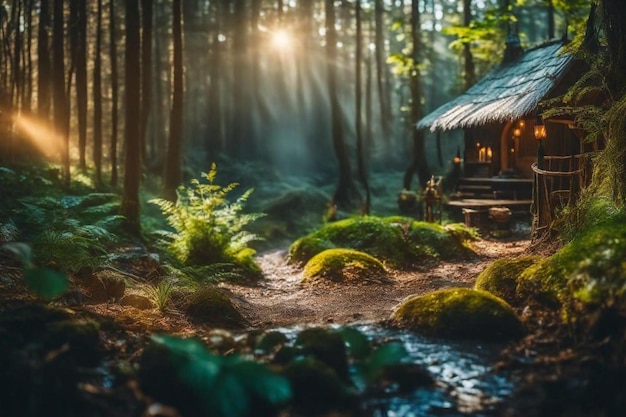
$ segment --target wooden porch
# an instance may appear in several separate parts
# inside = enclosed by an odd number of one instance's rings
[[[491,207],[504,207],[509,209],[515,217],[530,217],[530,211],[532,200],[533,179],[527,178],[508,178],[500,177],[478,178],[461,178],[458,185],[456,197],[444,204],[450,216],[456,220],[463,221],[469,226],[484,226],[488,224],[488,212]]]

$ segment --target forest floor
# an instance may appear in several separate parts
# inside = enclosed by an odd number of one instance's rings
[[[471,260],[431,263],[410,271],[391,271],[391,281],[381,283],[351,284],[328,282],[301,283],[302,268],[288,264],[286,250],[272,250],[259,255],[258,262],[265,274],[265,279],[254,286],[244,286],[232,284],[222,284],[231,294],[245,316],[254,328],[265,328],[304,324],[347,324],[359,322],[379,322],[388,318],[396,306],[409,297],[449,287],[473,287],[477,277],[489,264],[498,259],[516,257],[523,254],[529,247],[530,241],[527,237],[518,235],[505,240],[483,239],[472,243],[478,256]]]

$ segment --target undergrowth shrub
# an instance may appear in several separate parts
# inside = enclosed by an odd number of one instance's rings
[[[21,233],[23,240],[32,241],[33,257],[36,264],[51,265],[70,273],[75,273],[84,268],[94,269],[103,264],[108,258],[108,247],[120,240],[116,233],[121,223],[122,217],[116,214],[119,203],[117,196],[110,194],[91,193],[84,196],[64,196],[60,198],[48,197],[39,198],[31,197],[20,199],[21,207],[16,212],[17,226]]]
[[[202,183],[197,179],[192,180],[188,187],[182,186],[177,190],[177,201],[173,202],[162,199],[153,199],[149,201],[157,205],[165,216],[173,231],[158,231],[162,241],[179,262],[186,266],[207,265],[218,263],[228,263],[236,265],[255,275],[261,274],[253,258],[255,251],[248,246],[251,241],[258,240],[258,236],[245,230],[246,226],[263,215],[255,213],[244,213],[244,205],[253,190],[249,189],[233,202],[229,201],[228,196],[237,187],[238,183],[232,183],[224,187],[214,183],[218,171],[214,163],[210,171],[201,175],[208,182]]]

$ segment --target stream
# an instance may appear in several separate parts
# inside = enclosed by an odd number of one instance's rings
[[[385,327],[379,324],[361,324],[352,326],[369,337],[371,341],[384,340],[397,340],[403,343],[412,362],[423,366],[437,382],[433,388],[420,388],[407,395],[367,398],[363,406],[364,415],[374,417],[436,417],[468,416],[477,417],[490,415],[495,405],[505,400],[512,393],[513,385],[505,373],[492,372],[492,365],[496,360],[501,349],[501,345],[466,342],[452,342],[444,340],[423,337],[413,332]],[[304,326],[273,329],[283,333],[292,341]]]

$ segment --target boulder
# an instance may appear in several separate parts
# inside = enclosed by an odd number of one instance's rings
[[[395,324],[432,336],[457,339],[468,339],[494,341],[506,340],[519,337],[523,334],[523,326],[509,305],[503,300],[487,292],[463,288],[453,288],[440,290],[424,295],[414,297],[403,303],[392,315],[392,319]]]
[[[328,249],[316,255],[307,262],[303,271],[303,282],[308,282],[320,279],[336,282],[364,283],[381,282],[386,282],[389,280],[387,272],[381,262],[375,258],[363,252],[347,249]]]

